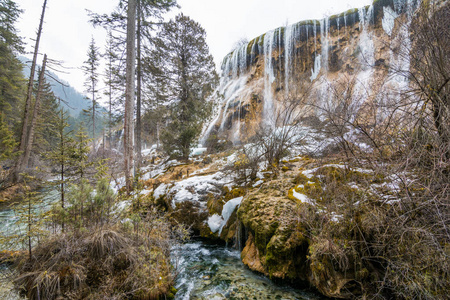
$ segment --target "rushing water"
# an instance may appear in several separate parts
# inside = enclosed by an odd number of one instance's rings
[[[178,290],[175,298],[180,300],[221,299],[297,299],[306,300],[321,299],[320,297],[311,293],[284,286],[277,285],[265,277],[254,273],[244,266],[240,259],[239,251],[221,246],[205,244],[201,241],[192,241],[173,249],[172,254],[173,263],[179,271],[175,285]],[[23,227],[17,224],[19,217],[16,210],[25,204],[20,204],[15,207],[0,207],[0,233],[4,235],[26,234]],[[0,269],[0,298],[9,300],[22,299],[13,289],[13,285],[7,278],[11,275],[8,266],[2,265]],[[47,192],[42,201],[33,208],[37,212],[44,212],[50,209],[51,205],[58,199],[58,193],[54,191]],[[13,245],[0,245],[0,248],[7,248]],[[15,245],[18,250],[21,245]]]
[[[239,251],[215,245],[208,245],[199,241],[195,241],[185,244],[173,250],[173,263],[178,266],[179,273],[175,285],[178,290],[175,299],[184,300],[194,300],[245,299],[281,299],[285,300],[296,299],[321,299],[320,297],[312,293],[294,289],[290,287],[282,286],[277,285],[265,277],[254,273],[244,266],[240,259],[240,255]]]

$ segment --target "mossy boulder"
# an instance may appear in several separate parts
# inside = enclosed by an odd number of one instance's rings
[[[285,197],[275,196],[269,190],[254,196],[246,198],[242,203],[238,211],[238,217],[242,223],[249,232],[249,237],[245,247],[241,255],[243,262],[251,269],[262,273],[274,279],[284,279],[290,281],[297,281],[306,280],[306,274],[307,270],[306,257],[308,246],[308,241],[306,237],[304,228],[298,223],[297,204]]]

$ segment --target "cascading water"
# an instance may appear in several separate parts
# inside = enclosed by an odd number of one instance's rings
[[[173,264],[180,270],[175,285],[178,291],[174,298],[179,300],[200,299],[258,299],[315,300],[323,299],[320,296],[310,293],[283,286],[278,286],[265,277],[252,272],[244,266],[240,259],[240,251],[213,245],[207,245],[199,241],[192,241],[177,248],[172,251]]]
[[[383,20],[383,27],[388,35],[391,36],[395,18],[404,12],[411,16],[420,0],[394,0],[387,4],[378,2],[366,7],[344,13],[335,18],[329,18],[288,25],[282,29],[275,29],[238,48],[224,59],[223,70],[223,79],[217,92],[222,96],[212,124],[205,129],[202,141],[206,141],[208,135],[216,128],[234,142],[240,140],[241,126],[254,126],[247,118],[245,122],[241,119],[241,112],[247,114],[251,108],[260,103],[256,108],[260,114],[262,124],[272,128],[276,125],[274,121],[277,100],[294,97],[299,85],[295,80],[308,77],[312,83],[313,97],[317,99],[316,105],[333,108],[336,103],[330,88],[336,78],[336,67],[345,68],[351,79],[356,81],[353,91],[354,103],[350,104],[352,109],[357,112],[365,101],[375,94],[376,88],[372,89],[377,76],[374,71],[375,61],[375,46],[380,37],[378,33],[374,34],[377,24],[374,17],[392,10],[391,19]],[[392,56],[389,60],[393,70],[409,70],[409,57],[400,55]],[[402,46],[408,50],[411,46],[407,29],[401,29],[396,31],[396,36],[403,35]],[[404,76],[394,76],[392,71],[391,77],[399,81],[405,81]],[[310,76],[302,76],[298,69],[303,69]],[[386,59],[379,50],[376,55],[381,57],[380,62]],[[355,31],[355,24],[359,24],[359,30]],[[283,67],[285,67],[281,77],[279,71]],[[298,57],[299,53],[310,56]],[[278,92],[284,88],[283,95]]]
[[[358,11],[359,20],[360,36],[358,46],[360,50],[359,58],[360,68],[361,71],[357,74],[353,99],[353,102],[350,109],[355,113],[359,110],[363,103],[371,96],[372,88],[371,88],[375,62],[375,50],[373,37],[372,33],[368,31],[368,26],[373,23],[373,5],[370,5],[368,9],[364,8],[360,8]]]
[[[297,26],[296,24],[293,24],[286,26],[284,33],[284,38],[285,38],[284,42],[285,60],[285,96],[289,98],[289,87],[292,67],[294,54],[295,41],[297,37]]]
[[[272,85],[275,81],[275,77],[273,65],[273,57],[272,57],[275,41],[275,30],[267,32],[264,38],[264,63],[265,67],[264,86],[264,96],[263,117],[265,125],[269,126],[273,128],[275,126],[274,113],[274,107]]]
[[[326,73],[328,70],[328,56],[329,46],[328,42],[329,28],[329,17],[327,17],[321,20],[320,19],[321,41],[321,47],[322,63],[321,63]]]

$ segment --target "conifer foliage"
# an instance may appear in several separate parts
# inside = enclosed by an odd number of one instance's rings
[[[168,99],[173,99],[170,103],[171,111],[169,118],[169,124],[162,134],[161,138],[165,149],[168,154],[188,159],[189,150],[196,138],[200,133],[203,120],[207,117],[209,111],[206,99],[210,94],[217,80],[213,60],[206,42],[206,33],[199,23],[180,13],[176,18],[163,25],[157,36],[155,44],[156,52],[160,57],[155,61],[160,62],[159,68],[161,76],[156,79],[161,82],[161,86],[167,91]]]

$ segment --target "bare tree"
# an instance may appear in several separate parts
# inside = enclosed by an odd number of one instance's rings
[[[31,67],[26,99],[24,113],[24,117],[22,127],[21,136],[21,140],[19,146],[19,151],[21,154],[18,159],[15,168],[14,176],[13,180],[18,181],[21,173],[25,167],[25,153],[27,150],[27,148],[31,148],[32,144],[27,144],[28,138],[29,117],[31,106],[33,86],[36,66],[37,57],[39,49],[40,38],[41,36],[44,19],[45,12],[46,8],[47,0],[44,0],[39,26],[38,28],[36,41],[34,49],[33,59]]]
[[[36,125],[40,110],[41,99],[44,82],[45,73],[47,61],[47,56],[45,53],[41,71],[39,75],[38,89],[33,112],[30,128],[28,132],[27,141],[27,145],[29,145],[25,150],[23,161],[23,165],[27,167],[29,160],[34,137],[34,133]]]

